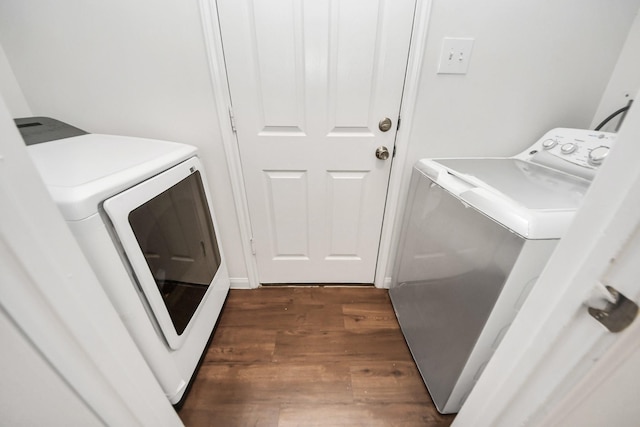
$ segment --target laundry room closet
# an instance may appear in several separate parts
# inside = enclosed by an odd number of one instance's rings
[[[370,4],[355,0],[272,2],[265,0],[224,0],[75,2],[71,1],[9,0],[0,3],[0,91],[10,118],[51,117],[92,133],[180,142],[197,147],[217,221],[216,234],[224,253],[233,302],[242,303],[242,291],[257,310],[265,284],[365,284],[357,292],[385,293],[391,284],[414,163],[426,158],[507,157],[520,153],[553,128],[591,129],[613,111],[628,104],[640,88],[640,62],[636,56],[640,40],[639,0],[601,0],[537,1],[405,0],[394,9],[394,2],[382,0]],[[368,327],[372,314],[352,300],[328,308],[342,328]],[[441,72],[441,62],[448,57],[446,40],[468,40],[467,69],[459,74]],[[297,334],[295,324],[281,338],[332,331],[334,319]],[[220,349],[246,348],[242,333],[233,328]],[[299,291],[307,300],[297,312],[303,325],[314,310],[305,289]],[[238,325],[225,325],[238,329],[246,319],[230,310]],[[237,92],[258,87],[258,95]],[[211,362],[217,354],[208,352],[202,360]],[[311,170],[321,161],[326,162],[317,174]],[[378,107],[378,97],[393,108]],[[321,290],[331,298],[332,287]],[[180,424],[175,418],[166,425]]]

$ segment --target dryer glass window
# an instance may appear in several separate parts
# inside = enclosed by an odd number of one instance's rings
[[[144,255],[178,335],[182,334],[203,298],[221,263],[221,259],[213,225],[200,174],[197,170],[186,178],[134,210],[129,215],[129,222]]]

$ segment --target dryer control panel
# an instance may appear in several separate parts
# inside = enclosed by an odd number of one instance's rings
[[[604,161],[614,143],[616,134],[612,133],[589,130],[562,128],[557,128],[548,132],[528,149],[515,157],[546,166],[588,179],[592,179],[595,175],[597,169]]]

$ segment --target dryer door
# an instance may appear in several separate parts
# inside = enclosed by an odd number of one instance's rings
[[[192,158],[104,202],[104,209],[112,222],[132,267],[136,279],[171,349],[179,348],[187,334],[191,320],[208,295],[208,289],[222,263],[207,196],[200,172],[200,164],[197,158]]]

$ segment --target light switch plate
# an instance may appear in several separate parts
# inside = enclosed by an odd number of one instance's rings
[[[443,39],[441,54],[438,70],[438,74],[466,74],[468,69],[471,54],[474,41],[474,38],[447,38],[449,37]]]

